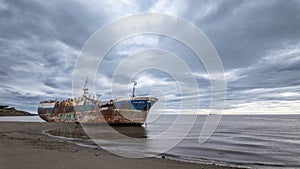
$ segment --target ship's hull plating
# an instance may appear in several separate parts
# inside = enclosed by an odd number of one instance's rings
[[[145,121],[147,117],[149,111],[152,106],[157,100],[156,98],[148,97],[138,97],[140,98],[118,100],[114,100],[105,102],[99,102],[99,101],[87,98],[84,98],[72,100],[71,99],[59,102],[55,101],[41,102],[38,109],[38,113],[41,118],[48,122],[67,122],[74,123],[72,122],[87,123],[108,123],[114,125],[142,125]]]

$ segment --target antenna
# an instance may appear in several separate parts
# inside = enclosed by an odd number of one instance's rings
[[[98,93],[97,95],[96,93],[97,99],[99,102],[100,100],[100,99],[102,95],[103,94]]]
[[[89,90],[87,86],[88,81],[88,77],[86,77],[86,79],[83,90],[84,91],[83,96],[84,96],[88,97],[89,93],[88,90]]]
[[[133,81],[133,85],[132,94],[132,98],[136,97],[135,96],[135,86],[137,85],[137,81]]]

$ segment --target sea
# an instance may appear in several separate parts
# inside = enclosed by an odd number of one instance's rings
[[[152,157],[197,163],[201,163],[246,168],[300,168],[300,115],[223,115],[220,121],[217,119],[217,128],[210,133],[209,137],[205,140],[201,139],[202,128],[206,122],[207,115],[198,115],[194,116],[186,115],[161,115],[141,127],[131,126],[89,125],[85,124],[65,126],[66,127],[44,131],[44,133],[53,137],[58,137],[82,146],[104,149],[117,155],[134,158]],[[1,117],[0,121],[4,121]],[[37,122],[38,120],[32,120]]]

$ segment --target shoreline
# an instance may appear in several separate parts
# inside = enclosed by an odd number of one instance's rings
[[[171,168],[177,169],[186,168],[197,169],[201,168],[214,169],[231,169],[237,167],[221,166],[210,164],[204,164],[176,161],[171,159],[149,158],[144,158],[138,159],[122,157],[112,154],[100,148],[95,148],[83,147],[69,142],[65,140],[49,136],[43,133],[44,130],[48,130],[63,127],[71,124],[59,123],[50,123],[28,122],[0,122],[0,138],[1,140],[0,147],[2,151],[0,151],[0,168],[4,169],[19,168],[27,169],[38,168],[50,169],[55,168],[70,168],[74,169],[79,168],[87,168],[91,169],[96,168],[117,168],[128,169],[137,168],[150,169],[154,168],[159,169]]]

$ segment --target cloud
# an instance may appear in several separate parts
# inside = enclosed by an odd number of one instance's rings
[[[155,48],[158,43],[159,39],[160,38],[153,36],[141,35],[139,36],[135,36],[131,38],[129,38],[122,42],[118,45],[116,50],[117,50],[116,54],[118,55],[122,55],[127,56],[138,52],[149,48]]]
[[[209,74],[206,72],[194,72],[193,74],[195,77],[196,78],[208,81],[212,80],[216,80],[220,79],[222,75],[224,75],[226,79],[227,82],[231,82],[236,81],[247,76],[242,73],[244,73],[247,71],[244,69],[231,69],[226,72],[214,73]]]
[[[160,1],[156,1],[158,2],[150,8],[149,11],[151,13],[162,13],[170,15],[177,16],[182,12],[184,12],[188,6],[188,3],[178,0],[173,1],[169,0],[164,0]]]
[[[208,36],[212,41],[216,48],[222,58],[223,64],[228,68],[235,68],[249,66],[257,62],[261,57],[274,49],[279,48],[287,43],[297,45],[300,34],[299,14],[300,4],[296,1],[290,1],[288,2],[272,0],[273,1],[214,1],[214,5],[216,9],[204,18],[194,18],[195,22]],[[203,13],[200,9],[198,12]]]
[[[228,109],[224,111],[224,114],[246,114],[250,115],[257,114],[299,114],[300,112],[297,107],[299,107],[300,102],[298,101],[293,101],[273,100],[265,100],[263,101],[252,102],[246,103],[246,102],[238,104],[235,105],[235,108]]]

